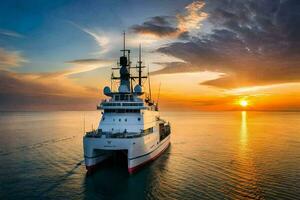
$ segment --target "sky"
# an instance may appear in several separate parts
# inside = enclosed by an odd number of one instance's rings
[[[155,0],[149,1],[131,0],[2,0],[0,3],[0,110],[14,110],[18,111],[35,110],[95,110],[98,102],[104,98],[102,90],[104,86],[110,85],[111,67],[117,66],[117,62],[122,46],[122,32],[126,31],[126,46],[132,50],[132,65],[136,65],[138,54],[138,44],[142,45],[143,64],[150,69],[154,100],[158,99],[161,110],[180,110],[189,111],[193,110],[214,111],[235,110],[300,111],[300,0],[201,0],[197,1],[183,0]],[[241,107],[240,101],[247,101],[248,107]]]

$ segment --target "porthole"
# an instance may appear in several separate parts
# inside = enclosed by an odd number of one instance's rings
[[[127,118],[125,118],[125,122],[127,122]]]
[[[139,117],[138,120],[139,121],[142,119]]]
[[[120,117],[119,122],[121,122],[121,118]]]

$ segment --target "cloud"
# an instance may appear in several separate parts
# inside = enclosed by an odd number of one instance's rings
[[[162,66],[163,68],[159,70],[151,72],[151,75],[168,74],[182,73],[187,72],[198,72],[199,70],[199,68],[197,67],[195,67],[188,63],[182,62],[155,62],[152,64],[156,64]]]
[[[89,59],[80,59],[68,61],[65,63],[80,64],[100,64],[100,65],[104,64],[108,64],[112,62],[113,61],[101,59],[91,58],[87,58]]]
[[[111,42],[113,42],[110,37],[107,36],[108,34],[101,30],[93,29],[86,28],[71,21],[69,21],[67,22],[71,24],[82,31],[86,33],[93,38],[96,42],[100,49],[100,51],[96,53],[99,54],[104,54],[111,50]]]
[[[90,71],[99,68],[108,66],[112,64],[112,61],[100,59],[79,59],[75,60],[65,62],[73,66],[68,69],[54,72],[32,73],[20,73],[4,70],[0,70],[0,110],[54,110],[71,110],[94,109],[98,98],[98,90],[94,88],[83,86],[74,82],[69,76],[72,75]]]
[[[95,69],[109,67],[115,62],[107,59],[89,58],[85,59],[78,59],[66,61],[65,64],[69,65],[69,68],[53,72],[39,72],[23,73],[0,69],[0,110],[49,110],[71,110],[94,109],[99,97],[99,92],[97,88],[86,86],[78,81],[74,75],[95,70]]]
[[[145,22],[141,25],[134,25],[130,28],[136,33],[143,34],[155,35],[153,36],[163,37],[167,36],[168,37],[177,36],[179,31],[179,29],[173,26],[175,25],[170,21],[175,20],[170,17],[166,16],[156,16],[149,19],[149,20]]]
[[[174,42],[156,49],[158,52],[173,56],[183,60],[186,64],[178,65],[170,65],[156,73],[174,72],[181,71],[195,71],[196,67],[200,71],[206,70],[215,71],[226,73],[227,74],[219,79],[206,82],[205,84],[222,87],[235,87],[290,82],[295,82],[300,81],[300,22],[297,10],[299,6],[298,2],[290,0],[284,1],[274,1],[272,0],[260,1],[247,0],[242,2],[237,0],[225,1],[210,0],[205,2],[205,5],[201,9],[205,11],[208,15],[207,19],[211,25],[212,29],[208,33],[188,38],[185,42]]]
[[[183,14],[179,14],[177,15],[178,25],[178,29],[182,32],[191,32],[196,29],[200,29],[201,25],[201,22],[207,18],[208,16],[208,14],[202,10],[205,5],[206,4],[202,1],[196,1],[186,6],[186,12]]]
[[[8,51],[3,48],[0,48],[0,69],[8,69],[13,67],[17,67],[21,65],[26,62],[28,61],[22,56],[20,52],[16,51]]]
[[[112,60],[98,59],[79,59],[77,60],[67,61],[66,63],[70,64],[74,66],[72,69],[64,71],[64,75],[68,75],[81,73],[97,69],[98,68],[108,67],[112,65],[114,63]]]
[[[86,33],[93,37],[93,38],[97,43],[97,44],[100,48],[101,49],[99,53],[99,54],[103,54],[109,51],[110,49],[110,44],[111,46],[110,42],[111,42],[109,37],[108,37],[101,31],[94,31],[89,29],[83,28],[82,30]]]
[[[63,73],[55,72],[57,73],[18,73],[0,70],[0,110],[39,110],[41,109],[46,110],[54,109],[65,110],[92,109],[96,105],[97,99],[97,90],[93,88],[84,87],[73,83],[73,82],[62,75]]]
[[[208,15],[202,9],[205,5],[205,3],[201,1],[196,1],[186,6],[184,12],[180,13],[175,16],[157,16],[150,18],[146,21],[140,25],[132,25],[131,30],[136,33],[152,35],[163,38],[167,37],[172,38],[183,38],[187,37],[187,34],[192,34],[194,30],[200,29],[202,21],[206,19]]]
[[[11,37],[20,38],[24,37],[24,36],[16,32],[8,30],[2,29],[0,29],[0,35],[8,36]]]

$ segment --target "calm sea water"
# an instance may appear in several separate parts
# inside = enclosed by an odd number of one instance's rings
[[[175,112],[161,113],[164,117],[172,123],[172,132],[171,145],[163,155],[134,175],[128,175],[126,167],[110,163],[106,164],[96,173],[91,176],[86,176],[82,150],[83,122],[84,114],[86,119],[86,129],[90,129],[92,125],[95,127],[100,116],[98,112],[0,112],[0,199],[167,199],[300,199],[300,113],[286,112]]]

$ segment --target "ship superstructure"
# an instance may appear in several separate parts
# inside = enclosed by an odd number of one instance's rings
[[[97,165],[106,159],[114,155],[115,153],[120,152],[127,157],[128,171],[130,174],[148,162],[158,157],[170,144],[170,124],[159,117],[158,104],[152,100],[151,95],[150,80],[148,78],[149,87],[149,93],[146,95],[143,90],[143,84],[145,84],[148,76],[144,76],[142,71],[145,67],[142,65],[141,54],[141,46],[139,49],[139,59],[135,67],[131,67],[130,54],[130,50],[125,48],[125,32],[124,35],[124,42],[121,56],[117,67],[113,67],[112,70],[119,70],[119,77],[112,74],[111,81],[119,83],[117,91],[107,86],[103,88],[103,92],[108,98],[101,101],[97,108],[103,113],[97,129],[86,133],[83,140],[85,163],[86,167],[89,172],[95,169]],[[137,76],[132,75],[131,70],[136,70]]]

